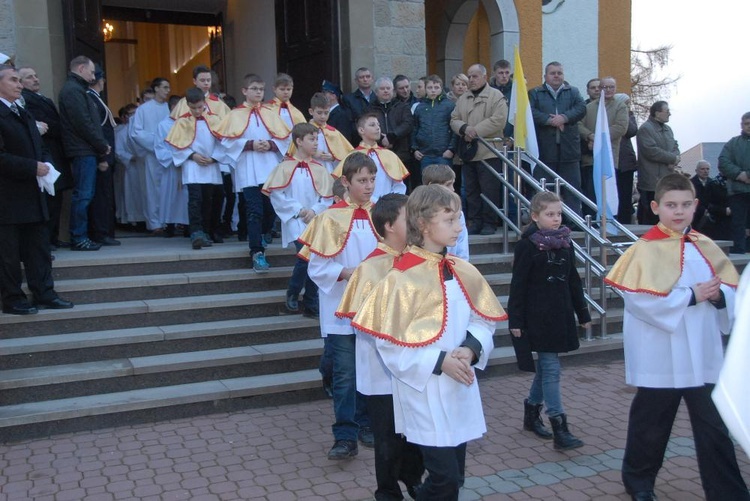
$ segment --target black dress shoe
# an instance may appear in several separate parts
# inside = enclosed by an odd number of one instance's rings
[[[350,440],[337,440],[326,457],[330,460],[341,460],[351,458],[357,456],[358,450],[357,442]]]
[[[74,307],[73,303],[65,300],[58,297],[54,299],[47,301],[36,301],[35,306],[41,309],[70,309]]]
[[[358,434],[359,441],[364,447],[369,448],[374,448],[374,436],[371,428],[367,426],[363,427],[360,427]]]
[[[2,309],[3,313],[17,315],[30,315],[38,313],[38,309],[27,302],[23,302],[8,306],[3,306]]]
[[[633,501],[657,501],[657,497],[654,491],[640,491],[632,494],[631,497]]]
[[[120,246],[121,242],[111,237],[107,236],[100,239],[95,240],[95,242],[100,244],[103,246]]]

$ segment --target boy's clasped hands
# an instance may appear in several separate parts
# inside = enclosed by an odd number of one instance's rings
[[[715,276],[706,282],[697,282],[692,288],[695,298],[696,304],[707,300],[714,302],[721,300],[721,292],[720,288],[721,282],[719,276]]]
[[[449,376],[458,382],[463,384],[470,385],[474,382],[475,374],[471,364],[475,356],[473,351],[467,347],[458,347],[452,351],[449,355],[446,355],[442,363],[441,368],[442,372]]]

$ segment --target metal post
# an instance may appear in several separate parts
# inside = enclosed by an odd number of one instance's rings
[[[591,264],[588,260],[584,260],[584,283],[587,290],[591,291],[592,287],[591,278],[592,273],[591,270]],[[584,243],[585,253],[591,257],[591,237],[589,232],[585,232]],[[593,339],[592,329],[590,326],[585,329],[585,341],[592,341]],[[591,230],[591,215],[586,215],[585,218],[586,227]]]

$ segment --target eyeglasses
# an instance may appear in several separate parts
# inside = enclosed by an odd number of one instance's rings
[[[606,86],[601,86],[602,89],[609,90],[613,90],[617,87],[614,85],[608,85]]]

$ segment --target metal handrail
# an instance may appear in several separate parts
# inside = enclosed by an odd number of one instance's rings
[[[514,202],[517,208],[515,222],[504,210],[499,208],[484,194],[480,195],[481,199],[494,211],[503,222],[503,253],[509,253],[508,231],[513,231],[520,237],[522,231],[521,226],[522,208],[530,209],[530,201],[522,192],[522,184],[537,191],[548,191],[551,186],[559,196],[562,189],[566,189],[584,205],[596,210],[598,206],[577,189],[568,183],[540,160],[522,149],[516,148],[513,155],[514,160],[510,160],[506,146],[501,152],[490,143],[502,140],[498,138],[485,139],[477,138],[480,143],[501,160],[502,173],[498,172],[484,160],[479,161],[501,183],[503,208],[507,208]],[[639,238],[615,219],[602,221],[629,240],[625,242],[613,242],[607,238],[605,224],[602,224],[598,230],[593,227],[591,216],[582,217],[569,207],[563,203],[563,213],[573,226],[584,232],[584,245],[573,242],[574,256],[584,265],[584,296],[587,302],[600,316],[601,338],[606,338],[608,330],[607,309],[608,290],[622,296],[621,292],[608,286],[604,281],[607,271],[607,255],[611,252],[619,256],[630,245]],[[521,167],[522,158],[534,164],[535,168],[542,168],[546,177],[537,179]],[[589,294],[594,285],[595,280],[599,288],[599,296],[598,300]],[[588,342],[593,339],[591,329],[587,328],[585,338]],[[593,254],[593,250],[598,248],[598,260]],[[553,180],[548,184],[547,179]]]

